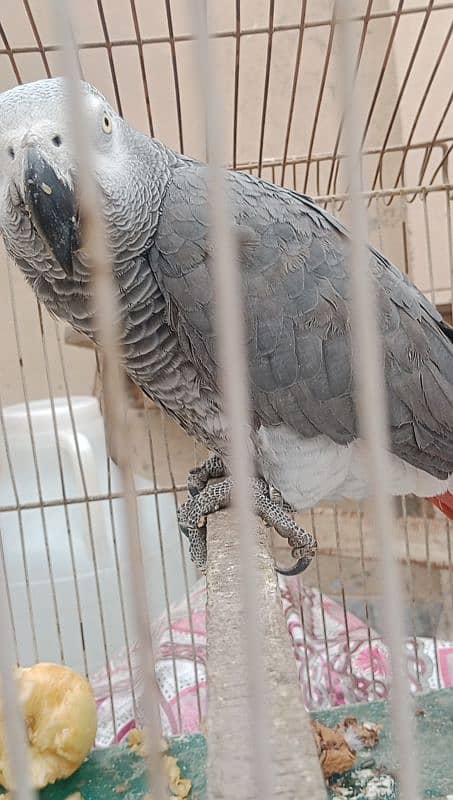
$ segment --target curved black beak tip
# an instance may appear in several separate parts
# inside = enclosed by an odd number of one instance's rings
[[[52,167],[36,147],[30,145],[26,151],[24,167],[24,199],[29,211],[33,225],[45,243],[60,266],[69,277],[73,275],[73,255],[80,245],[79,230],[76,201],[73,191],[56,173]]]

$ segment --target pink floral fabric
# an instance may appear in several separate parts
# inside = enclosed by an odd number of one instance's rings
[[[381,637],[353,614],[344,612],[343,607],[314,588],[305,586],[300,579],[278,576],[282,603],[299,675],[299,680],[307,709],[317,709],[388,697],[391,680],[388,649]],[[206,638],[206,589],[203,579],[195,586],[188,599],[172,610],[170,627],[165,619],[160,620],[153,635],[156,658],[156,675],[164,736],[202,731],[207,705]],[[99,723],[97,745],[103,747],[122,740],[135,725],[140,722],[143,687],[136,646],[128,653],[122,652],[109,664],[109,670],[102,670],[92,681],[97,701]],[[411,692],[453,686],[453,643],[418,637],[406,640],[407,671]]]

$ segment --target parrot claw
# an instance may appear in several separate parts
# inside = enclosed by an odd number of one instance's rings
[[[222,460],[217,454],[208,459],[199,467],[190,470],[187,480],[187,485],[189,493],[193,498],[206,488],[210,479],[219,478],[224,478],[227,474],[227,470]]]
[[[261,480],[261,491],[255,495],[255,510],[264,522],[274,528],[279,535],[287,539],[291,549],[291,553],[296,562],[292,567],[286,568],[276,566],[276,571],[282,575],[291,576],[297,575],[305,571],[310,564],[316,552],[317,543],[313,535],[297,525],[292,516],[294,510],[284,501],[280,492],[273,488],[269,488],[265,482]]]
[[[232,482],[230,477],[218,483],[213,484],[195,492],[189,499],[178,508],[178,521],[181,532],[189,539],[189,553],[192,560],[199,569],[205,570],[207,561],[207,545],[206,516],[228,506],[230,502]],[[207,463],[200,468],[200,473],[205,467]],[[218,464],[219,471],[220,471],[220,464]]]
[[[207,564],[207,547],[206,542],[207,532],[206,527],[188,528],[180,524],[180,531],[188,538],[189,544],[189,553],[191,560],[200,571],[204,572]]]
[[[189,539],[189,553],[192,560],[200,570],[205,571],[207,560],[207,516],[230,505],[233,482],[230,477],[209,486],[207,484],[211,477],[222,477],[227,472],[219,457],[215,456],[197,470],[192,470],[188,479],[190,498],[178,508],[178,521],[181,532]],[[308,567],[316,551],[317,543],[314,537],[296,524],[291,515],[290,507],[284,502],[280,493],[270,489],[267,483],[262,478],[254,478],[252,482],[252,497],[255,511],[266,524],[275,528],[278,534],[287,539],[296,562],[294,566],[287,569],[275,566],[278,573],[289,576],[300,574]]]

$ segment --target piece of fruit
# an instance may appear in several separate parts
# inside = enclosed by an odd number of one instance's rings
[[[67,778],[79,768],[93,747],[97,728],[96,706],[92,690],[87,680],[66,666],[40,662],[33,667],[17,669],[18,691],[24,715],[29,744],[31,777],[34,788],[40,789],[60,779]],[[0,705],[0,784],[8,789],[12,787],[5,738],[5,725]]]

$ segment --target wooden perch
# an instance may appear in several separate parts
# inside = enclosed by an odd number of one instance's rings
[[[207,730],[208,736],[208,799],[259,800],[254,791],[248,731],[247,671],[245,654],[241,638],[241,620],[239,552],[239,533],[228,512],[220,512],[208,517],[207,619],[209,694]],[[258,521],[259,606],[265,634],[262,653],[268,690],[265,702],[269,710],[269,728],[265,735],[269,736],[275,780],[273,797],[285,800],[308,797],[312,800],[326,800],[326,791],[308,715],[303,705],[294,657],[284,619],[267,529]]]

